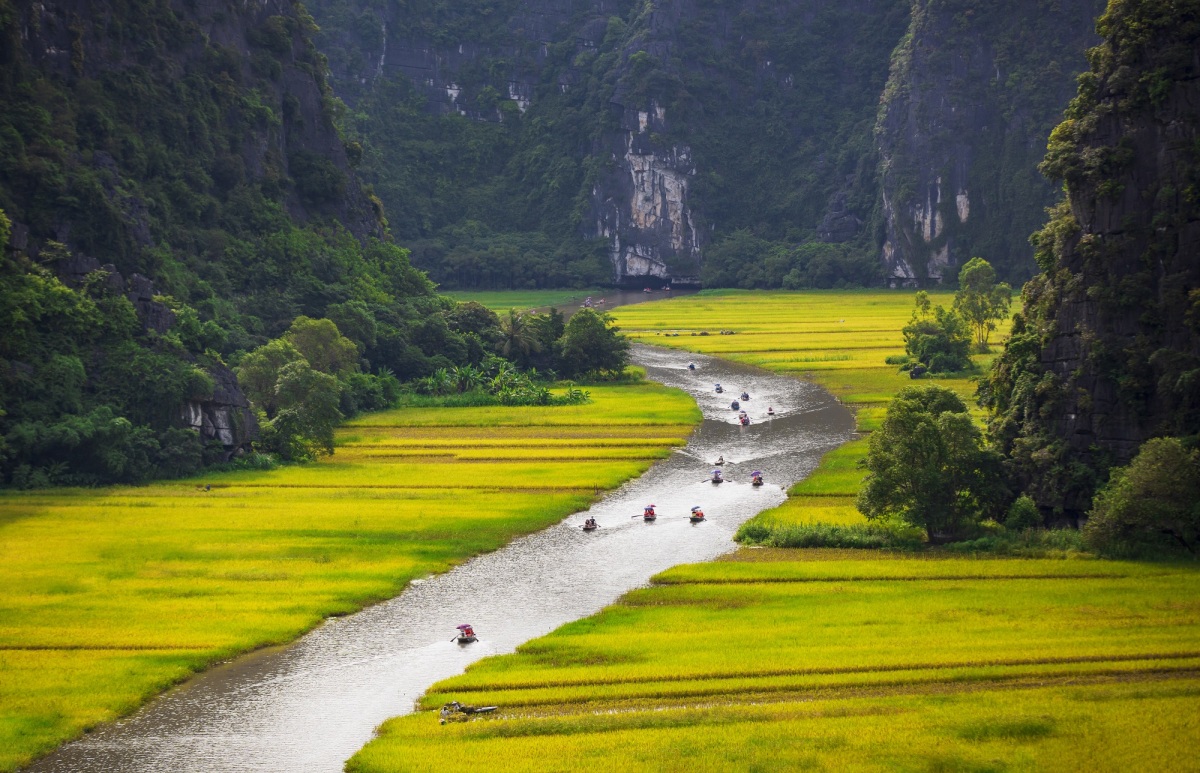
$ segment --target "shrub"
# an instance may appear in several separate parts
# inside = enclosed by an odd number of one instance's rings
[[[1008,510],[1004,523],[1005,528],[1011,531],[1021,531],[1027,529],[1043,526],[1043,520],[1040,512],[1036,504],[1030,497],[1023,495],[1012,503]]]
[[[922,546],[921,531],[892,524],[877,523],[862,525],[837,525],[820,523],[806,524],[783,524],[768,520],[755,519],[742,525],[735,536],[736,541],[747,544],[784,548],[839,548],[862,549],[916,549]]]
[[[1085,543],[1097,551],[1105,553],[1123,553],[1141,550],[1159,551],[1182,548],[1194,556],[1200,544],[1200,451],[1188,451],[1177,438],[1157,438],[1146,442],[1127,468],[1115,468],[1108,483],[1097,493],[1089,520],[1082,531]]]

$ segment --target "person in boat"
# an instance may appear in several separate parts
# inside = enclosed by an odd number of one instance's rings
[[[776,415],[773,409],[773,407],[768,407],[767,414],[770,416]]]
[[[750,399],[750,397],[748,393],[744,391],[740,394],[740,399],[744,401]]]
[[[460,638],[466,639],[475,637],[475,633],[472,626],[468,624],[465,624],[459,627],[460,634]]]
[[[740,403],[736,400],[731,403],[731,410],[735,410],[735,411],[740,409]]]
[[[590,517],[585,520],[584,527],[589,529],[598,527],[598,525],[594,517]]]
[[[722,454],[715,462],[715,464],[719,466],[725,464],[725,459],[724,461],[723,456]]]
[[[711,480],[714,482],[722,482],[723,480],[722,473],[720,469],[713,469],[711,476]]]
[[[724,391],[723,387],[718,383],[714,385],[714,391],[718,393],[723,393]]]
[[[654,503],[649,505],[645,506],[643,516],[646,517],[656,517],[655,507]]]
[[[689,363],[688,365],[688,369],[693,371],[697,368],[696,367],[694,363]]]
[[[761,486],[764,482],[762,473],[760,471],[756,471],[751,474],[752,480],[752,485],[757,486]]]
[[[695,519],[703,519],[705,516],[703,512],[699,506],[695,506],[691,508],[691,517]]]

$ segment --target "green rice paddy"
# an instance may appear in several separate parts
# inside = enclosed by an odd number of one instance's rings
[[[473,555],[498,548],[517,535],[540,529],[589,504],[600,493],[636,476],[685,441],[700,414],[687,394],[651,384],[589,387],[593,402],[581,406],[456,408],[390,411],[361,417],[339,430],[337,454],[319,463],[267,471],[245,471],[137,487],[11,492],[0,497],[0,770],[11,770],[89,727],[125,714],[164,688],[217,661],[265,645],[290,641],[328,615],[348,613],[399,592],[409,580],[443,571]]]
[[[700,352],[794,376],[820,384],[855,412],[858,432],[865,435],[880,425],[891,397],[914,381],[885,359],[905,353],[901,330],[913,314],[914,291],[905,290],[781,292],[706,291],[696,295],[619,308],[612,311],[626,335],[645,343]],[[860,524],[866,521],[853,505],[864,474],[857,464],[866,454],[867,442],[862,436],[827,454],[816,472],[789,491],[790,499],[781,506],[756,516],[755,522],[780,524],[809,523]],[[977,380],[995,354],[974,356],[978,372],[926,379],[957,392],[972,407]],[[951,291],[931,291],[932,303],[949,307],[954,299]],[[994,350],[1002,346],[1006,325],[993,338]],[[975,410],[976,418],[982,420],[982,411]]]
[[[1193,770],[1200,737],[1200,568],[1092,560],[976,559],[870,551],[743,549],[724,560],[673,568],[597,615],[572,623],[519,648],[516,654],[490,658],[431,688],[414,715],[392,719],[347,766],[357,773],[440,770],[470,759],[496,771],[560,769],[697,770]],[[900,330],[912,312],[911,292],[722,292],[616,309],[624,331],[647,343],[703,352],[819,382],[854,409],[863,434],[877,427],[892,396],[911,381],[883,360],[904,350]],[[861,483],[864,442],[858,439],[828,454],[814,475],[792,488],[787,503],[759,517],[785,522],[862,523],[852,503]],[[472,722],[440,725],[433,709],[450,700],[500,709]],[[937,380],[972,401],[975,383],[962,377]]]
[[[1196,568],[1095,561],[931,559],[861,551],[744,550],[730,560],[679,567],[659,575],[656,586],[632,592],[604,611],[522,646],[516,654],[490,658],[433,687],[421,705],[431,709],[448,700],[501,707],[486,719],[442,726],[430,710],[393,720],[350,762],[350,771],[438,770],[462,759],[483,760],[496,770],[574,769],[596,764],[614,770],[811,768],[833,770],[1188,769],[1200,729],[1200,572]]]

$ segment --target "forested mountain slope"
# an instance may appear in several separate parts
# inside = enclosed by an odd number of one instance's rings
[[[1035,239],[1042,274],[1026,285],[1024,314],[984,391],[997,413],[992,432],[1042,506],[1075,517],[1084,512],[1111,465],[1127,463],[1145,439],[1163,435],[1195,440],[1200,433],[1200,3],[1195,0],[1114,0],[1098,26],[1105,40],[1089,54],[1091,65],[1064,120],[1053,132],[1043,170],[1066,185],[1067,197]]]
[[[312,44],[313,21],[301,4],[279,0],[233,5],[213,0],[174,3],[151,0],[0,0],[0,213],[0,422],[0,483],[31,485],[127,480],[193,471],[206,459],[225,458],[245,443],[254,422],[227,361],[283,332],[298,315],[335,318],[360,346],[365,367],[413,377],[457,356],[465,357],[466,345],[441,316],[444,305],[398,247],[384,242],[383,212],[351,171],[359,149],[342,138],[334,123],[341,106],[325,83],[325,61]]]
[[[321,29],[317,45],[329,55],[334,89],[352,105],[352,122],[366,151],[362,168],[387,206],[396,235],[435,278],[454,285],[534,286],[615,278],[628,284],[673,280],[750,287],[832,286],[841,282],[926,281],[980,253],[1011,278],[1024,279],[1035,270],[1027,238],[1054,192],[1036,172],[1036,162],[1085,61],[1100,0],[1009,0],[981,5],[963,0],[788,0],[781,2],[694,0],[470,0],[452,3],[429,0],[309,0]]]

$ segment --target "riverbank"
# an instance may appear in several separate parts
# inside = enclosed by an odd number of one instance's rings
[[[462,759],[487,760],[489,771],[543,770],[547,759],[558,769],[612,768],[621,770],[874,769],[929,770],[1177,770],[1200,736],[1200,600],[1200,570],[1193,566],[1156,566],[1102,561],[930,559],[870,551],[743,550],[726,560],[681,566],[658,575],[653,587],[632,592],[598,615],[567,625],[508,656],[492,658],[436,686],[421,704],[430,710],[449,700],[500,707],[485,719],[441,726],[433,710],[391,720],[347,766],[354,773],[443,770]]]
[[[590,504],[598,494],[637,476],[686,440],[701,416],[692,399],[681,391],[645,383],[588,387],[593,402],[579,406],[454,408],[393,411],[359,417],[338,430],[336,455],[319,463],[260,472],[246,471],[137,487],[4,493],[0,505],[0,770],[11,770],[89,728],[128,713],[150,697],[199,670],[243,652],[293,639],[328,616],[344,614],[397,594],[409,581],[446,570],[475,554],[494,550],[518,535],[535,532]]]

